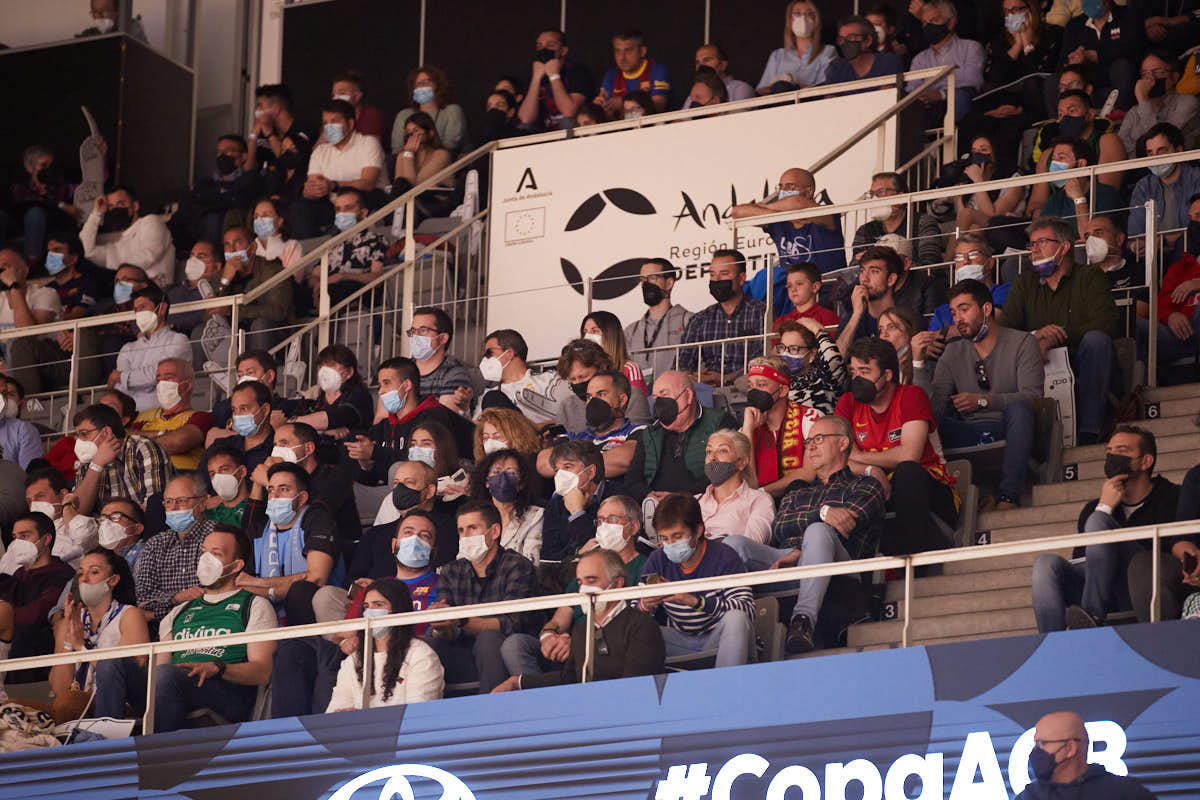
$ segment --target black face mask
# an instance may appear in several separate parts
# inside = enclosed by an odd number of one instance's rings
[[[709,293],[717,302],[722,303],[732,299],[735,295],[736,291],[733,285],[733,280],[729,279],[723,280],[710,280],[709,285]]]
[[[675,398],[667,397],[656,397],[653,404],[652,417],[657,420],[664,426],[669,426],[677,419],[679,412],[679,407]]]
[[[1200,256],[1200,220],[1191,220],[1188,225],[1186,235],[1188,246],[1188,252],[1196,256]]]
[[[216,159],[216,164],[217,170],[220,175],[228,175],[234,172],[238,167],[238,161],[235,157],[228,154],[219,154]]]
[[[981,167],[985,167],[992,160],[990,156],[984,153],[972,152],[969,157],[970,163]]]
[[[1166,78],[1157,78],[1147,94],[1151,98],[1156,98],[1164,96],[1167,88],[1166,83],[1167,83]]]
[[[769,393],[763,390],[755,388],[751,389],[747,392],[747,404],[763,413],[767,412],[773,405],[775,400]]]
[[[939,43],[948,36],[949,30],[948,24],[940,24],[926,23],[922,25],[922,32],[927,42],[931,45]]]
[[[129,227],[132,223],[132,216],[129,208],[119,207],[107,209],[102,219],[101,229],[106,232],[122,231]]]
[[[301,163],[301,158],[299,153],[294,150],[286,150],[281,153],[277,159],[279,166],[285,170],[293,170],[298,168]]]
[[[732,462],[725,462],[716,461],[706,463],[704,468],[705,476],[713,486],[718,486],[723,484],[739,471],[736,463]]]
[[[544,63],[554,59],[557,57],[556,51],[548,48],[543,48],[535,51],[535,60]]]
[[[587,401],[585,412],[585,417],[588,428],[593,431],[603,430],[613,423],[615,416],[613,409],[608,402],[597,396]]]
[[[1075,138],[1082,135],[1087,125],[1086,118],[1082,116],[1078,116],[1066,115],[1058,122],[1059,134],[1062,136]]]
[[[570,385],[572,390],[576,395],[578,397],[586,402],[587,381],[583,381]]]
[[[848,41],[838,46],[843,58],[848,61],[855,59],[863,52],[863,45],[859,42]]]
[[[853,378],[850,384],[850,390],[853,398],[857,403],[868,404],[874,401],[878,392],[875,382],[860,376]]]
[[[509,120],[507,114],[503,109],[494,108],[486,110],[486,129],[495,130],[504,128]]]
[[[1048,781],[1052,776],[1057,766],[1056,755],[1050,753],[1039,747],[1035,747],[1030,753],[1028,761],[1029,766],[1032,770],[1034,777],[1039,780]]]
[[[391,494],[393,503],[395,507],[398,511],[403,511],[417,505],[421,499],[421,492],[410,487],[402,483],[398,483],[392,490]]]
[[[1132,458],[1127,455],[1112,453],[1106,454],[1104,469],[1106,478],[1112,478],[1119,475],[1131,475],[1134,471],[1132,467]]]
[[[655,284],[647,282],[643,282],[641,288],[643,300],[646,305],[651,306],[659,304],[664,298],[665,294],[661,288]]]
[[[38,171],[37,176],[38,181],[47,186],[56,185],[61,182],[59,173],[55,165],[51,165]]]

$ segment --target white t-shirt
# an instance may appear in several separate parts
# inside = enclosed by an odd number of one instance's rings
[[[44,310],[53,312],[55,321],[61,318],[62,306],[57,291],[49,286],[36,286],[29,285],[26,290],[26,301],[32,311]],[[8,292],[2,292],[0,296],[0,328],[10,328],[15,327],[14,315],[10,304]]]
[[[355,131],[351,135],[345,147],[341,149],[329,143],[323,143],[316,146],[311,154],[308,167],[308,175],[322,175],[327,179],[341,183],[359,180],[362,176],[362,169],[370,167],[379,167],[379,172],[375,188],[384,188],[387,184],[384,166],[384,154],[379,140],[373,136],[366,136]]]

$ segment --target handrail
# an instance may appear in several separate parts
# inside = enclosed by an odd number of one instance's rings
[[[503,149],[585,136],[591,136],[710,116],[751,110],[766,106],[779,106],[828,95],[851,94],[865,89],[895,87],[898,81],[906,82],[924,79],[941,71],[947,67],[932,67],[903,73],[834,84],[824,84],[807,87],[790,92],[753,97],[742,100],[658,113],[632,120],[618,120],[566,130],[549,131],[501,140],[497,144],[498,149]]]
[[[147,672],[147,709],[142,729],[153,731],[155,671],[154,656],[196,648],[201,643],[206,647],[295,639],[307,636],[362,631],[365,638],[374,627],[397,627],[471,617],[544,610],[571,605],[582,607],[588,619],[595,619],[595,603],[624,601],[690,592],[774,584],[826,576],[847,575],[886,569],[904,569],[906,598],[911,598],[914,567],[986,558],[1035,553],[1074,547],[1152,539],[1151,622],[1158,621],[1158,578],[1161,556],[1159,542],[1163,539],[1200,532],[1200,519],[1087,533],[1063,534],[1055,536],[926,552],[903,556],[885,556],[823,564],[756,571],[673,582],[610,589],[592,594],[562,594],[393,614],[374,618],[360,618],[195,639],[172,640],[4,660],[4,672],[145,655],[149,661]],[[904,603],[901,647],[908,647],[912,602]]]

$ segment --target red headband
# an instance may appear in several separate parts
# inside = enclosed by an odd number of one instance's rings
[[[757,364],[750,367],[748,372],[748,376],[762,376],[774,381],[785,387],[790,385],[789,378],[783,373],[771,366],[764,364]]]

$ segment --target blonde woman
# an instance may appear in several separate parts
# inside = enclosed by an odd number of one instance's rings
[[[750,440],[741,432],[730,429],[720,429],[709,435],[705,453],[705,474],[710,484],[698,498],[702,513],[706,535],[710,538],[717,539],[739,534],[762,544],[770,543],[772,523],[775,515],[774,500],[758,486]]]
[[[829,66],[837,56],[834,48],[821,42],[821,15],[815,4],[809,0],[792,0],[787,6],[785,13],[784,46],[773,51],[768,59],[757,89],[760,95],[770,94],[776,84],[783,83],[802,88],[823,83]]]

